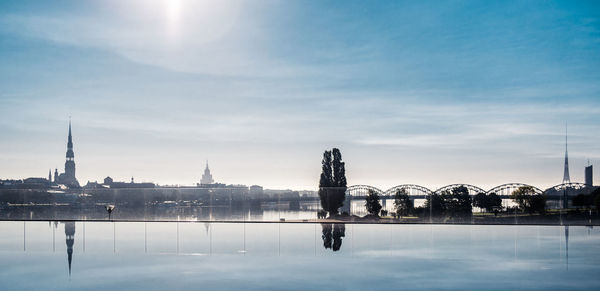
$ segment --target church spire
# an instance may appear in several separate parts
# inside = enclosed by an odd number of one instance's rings
[[[563,184],[568,183],[570,183],[569,167],[568,162],[568,129],[566,124],[565,129],[565,154],[564,167]]]
[[[67,151],[66,156],[67,160],[73,160],[74,158],[73,146],[72,135],[71,124],[71,120],[69,120],[69,130],[68,134]]]
[[[64,174],[59,175],[59,179],[55,183],[67,185],[70,187],[79,187],[79,184],[76,178],[76,168],[74,158],[73,143],[72,136],[71,121],[69,118],[69,127],[67,147],[66,155],[65,170]]]

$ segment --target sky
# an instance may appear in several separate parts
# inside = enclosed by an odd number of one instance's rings
[[[163,185],[191,185],[199,182],[207,160],[217,183],[259,185],[272,189],[317,189],[323,151],[337,146],[342,152],[349,184],[368,184],[384,189],[400,184],[419,184],[432,189],[454,183],[468,183],[487,189],[508,182],[528,183],[543,188],[562,183],[566,124],[568,128],[571,181],[583,182],[585,164],[600,165],[600,4],[596,1],[190,1],[179,0],[131,1],[2,1],[0,10],[0,179],[47,176],[49,168],[64,171],[68,123],[72,118],[75,158],[79,182],[100,181],[107,176],[123,181],[151,181]],[[593,180],[600,179],[597,169]]]

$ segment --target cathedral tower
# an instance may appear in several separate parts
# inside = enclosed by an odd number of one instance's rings
[[[65,168],[65,172],[59,175],[55,182],[59,184],[63,184],[72,187],[79,187],[79,184],[76,178],[76,168],[74,160],[74,155],[73,146],[71,125],[71,121],[69,121],[69,127],[67,147],[66,156]]]

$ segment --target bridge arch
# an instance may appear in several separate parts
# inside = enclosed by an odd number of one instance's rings
[[[366,215],[366,209],[360,205],[356,205],[361,203],[354,203],[355,205],[353,206],[352,200],[357,200],[364,199],[369,193],[369,191],[374,191],[377,195],[382,196],[384,192],[380,189],[376,187],[368,185],[354,185],[347,187],[346,192],[345,191],[346,196],[342,207],[340,212],[346,212],[350,214],[361,215]]]
[[[394,197],[394,194],[395,196],[397,190],[399,190],[404,189],[410,197],[411,196],[421,197],[429,195],[433,193],[433,191],[423,186],[414,184],[401,184],[403,185],[398,185],[391,188],[387,189],[384,193],[385,196]]]
[[[564,183],[552,186],[543,191],[546,196],[547,202],[547,206],[551,208],[564,208],[566,203],[566,208],[569,208],[569,201],[574,197],[579,194],[588,194],[595,188],[587,186],[583,183],[573,183]]]
[[[502,197],[510,197],[510,196],[513,192],[521,187],[532,187],[534,190],[536,194],[542,194],[544,191],[534,186],[528,184],[520,183],[507,183],[500,185],[493,188],[487,191],[486,194],[489,194],[494,193]]]
[[[479,187],[473,185],[467,184],[452,184],[441,187],[433,192],[435,194],[440,194],[444,191],[450,191],[455,188],[458,187],[462,186],[467,188],[469,192],[469,195],[473,196],[480,193],[486,193],[486,191]]]
[[[369,190],[375,191],[378,195],[382,195],[384,192],[378,188],[373,186],[367,185],[354,185],[347,187],[345,194],[347,195],[353,196],[365,196],[368,194]]]
[[[558,191],[562,191],[566,189],[568,190],[572,189],[573,190],[580,190],[585,188],[589,186],[583,183],[571,182],[569,183],[563,183],[552,186],[543,191],[544,194],[551,194],[554,192]]]

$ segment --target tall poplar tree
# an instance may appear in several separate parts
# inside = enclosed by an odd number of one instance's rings
[[[322,171],[319,184],[319,195],[322,208],[329,213],[330,217],[338,214],[338,209],[343,206],[343,204],[347,187],[347,183],[345,175],[345,164],[342,160],[341,152],[337,148],[334,148],[330,151],[326,150],[323,155],[322,166]]]

